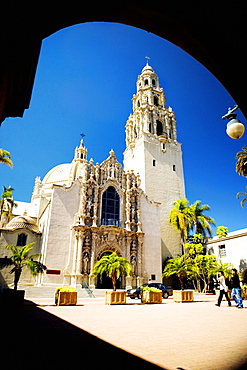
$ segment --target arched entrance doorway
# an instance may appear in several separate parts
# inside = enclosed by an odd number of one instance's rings
[[[96,288],[99,289],[113,289],[113,286],[111,278],[105,275],[107,274],[103,273],[101,277],[100,274],[97,278]],[[98,260],[100,260],[103,256],[107,256],[111,254],[113,252],[109,250],[106,250],[99,254]],[[121,287],[121,280],[122,282],[121,276],[117,281],[117,289],[120,289]]]

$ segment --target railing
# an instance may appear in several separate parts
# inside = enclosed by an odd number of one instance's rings
[[[121,221],[117,219],[110,218],[108,219],[102,219],[101,221],[101,225],[111,226],[122,227],[122,221]]]

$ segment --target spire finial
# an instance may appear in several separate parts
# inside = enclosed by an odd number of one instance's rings
[[[85,135],[86,134],[82,133],[80,135],[82,138],[80,142],[80,145],[83,145],[84,143],[83,137],[85,137]]]
[[[148,65],[148,60],[150,60],[150,57],[146,56],[145,59],[147,60],[146,64]]]

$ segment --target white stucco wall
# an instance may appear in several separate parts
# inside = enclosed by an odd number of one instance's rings
[[[44,224],[43,247],[42,252],[44,255],[44,263],[49,270],[60,270],[60,275],[46,274],[42,278],[44,284],[54,283],[55,284],[63,284],[63,271],[68,263],[68,257],[70,256],[71,238],[71,227],[73,223],[75,215],[78,211],[79,205],[79,184],[77,183],[69,189],[62,187],[54,187],[50,205],[47,209],[47,215],[42,216],[45,220]],[[45,236],[47,229],[48,233]]]
[[[160,203],[160,222],[162,254],[162,260],[169,256],[174,257],[181,253],[181,241],[180,235],[169,222],[169,217],[170,211],[173,207],[172,203],[177,200],[185,197],[184,178],[182,160],[182,154],[180,144],[172,144],[167,143],[166,151],[161,151],[161,144],[157,139],[143,135],[135,144],[135,148],[126,150],[124,158],[124,166],[125,170],[134,170],[134,172],[140,174],[141,182],[140,186],[147,195],[150,200]],[[152,164],[155,159],[155,166]]]
[[[159,204],[155,203],[150,203],[145,195],[141,195],[141,214],[142,230],[145,234],[144,239],[142,257],[143,255],[143,276],[148,280],[153,274],[156,277],[155,282],[162,282],[162,264],[161,253],[160,230],[160,221]]]

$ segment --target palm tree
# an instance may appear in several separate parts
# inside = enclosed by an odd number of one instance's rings
[[[42,254],[37,254],[29,255],[29,253],[33,248],[34,243],[30,243],[22,247],[18,247],[14,245],[6,245],[5,247],[12,253],[11,257],[0,258],[0,269],[3,269],[4,267],[13,266],[10,273],[14,273],[14,290],[17,290],[17,286],[24,266],[28,268],[33,276],[37,276],[40,273],[42,273],[48,268],[40,262],[33,259],[36,258],[40,258]]]
[[[191,211],[192,215],[192,221],[191,228],[194,229],[195,234],[200,234],[204,237],[208,236],[206,235],[208,234],[211,238],[212,234],[211,225],[215,225],[215,221],[211,217],[204,215],[204,211],[209,211],[210,207],[207,205],[201,205],[201,201],[197,200],[195,203],[190,206]]]
[[[173,225],[176,230],[180,231],[181,237],[182,254],[184,254],[184,245],[186,241],[188,234],[188,230],[190,226],[192,218],[192,213],[190,208],[188,205],[188,200],[184,198],[176,201],[171,204],[174,204],[175,206],[170,212],[169,222]]]
[[[236,194],[237,200],[240,196],[244,196],[245,198],[240,201],[241,208],[242,207],[244,207],[244,205],[247,200],[247,192],[239,192]],[[246,185],[246,189],[247,191],[247,187]]]
[[[180,282],[181,290],[184,290],[184,281],[187,275],[191,273],[191,263],[189,259],[187,259],[185,255],[183,255],[168,260],[165,267],[163,271],[163,276],[164,276],[168,277],[176,274]]]
[[[127,258],[118,256],[116,252],[114,252],[109,255],[105,255],[98,261],[94,264],[92,275],[95,276],[99,275],[101,276],[105,273],[107,274],[106,275],[112,279],[113,289],[115,291],[116,291],[116,287],[117,279],[121,276],[125,276],[130,275],[130,274],[132,270],[132,266],[130,262],[129,262]]]
[[[240,175],[246,177],[247,175],[247,146],[244,146],[241,151],[236,154],[237,163],[236,161],[236,172]]]
[[[14,202],[12,193],[14,189],[10,186],[7,189],[4,185],[3,187],[4,190],[1,196],[0,203],[0,210],[1,224],[2,222],[2,216],[5,216],[6,218],[6,222],[8,222],[12,214],[13,207],[15,207],[18,205]]]
[[[0,163],[2,163],[11,166],[9,167],[13,167],[13,163],[11,159],[10,160],[11,156],[10,152],[7,151],[3,149],[0,149]]]

